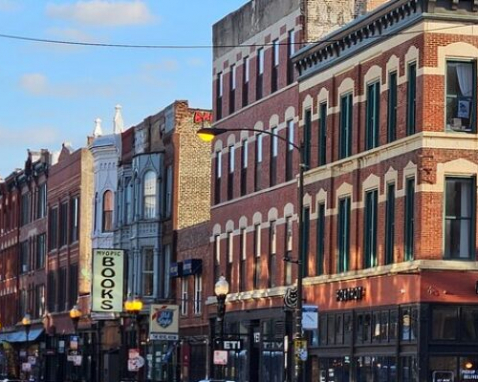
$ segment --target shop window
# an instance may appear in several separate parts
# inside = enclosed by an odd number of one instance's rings
[[[450,130],[468,132],[476,131],[475,121],[476,117],[476,65],[474,61],[448,61],[446,72],[446,129]]]
[[[432,340],[453,340],[457,339],[458,308],[450,306],[442,307],[434,307],[432,313]]]
[[[323,346],[327,345],[327,319],[327,315],[319,315],[319,342],[321,346]]]
[[[461,324],[461,337],[463,341],[478,341],[478,308],[470,307],[462,307]]]
[[[471,259],[474,255],[474,215],[473,211],[475,206],[474,178],[460,178],[446,177],[445,200],[445,257],[455,259]]]
[[[335,334],[336,330],[335,323],[335,315],[331,314],[329,314],[327,318],[327,341],[328,345],[332,345],[335,344]]]
[[[356,336],[355,340],[357,344],[366,343],[370,342],[371,331],[372,317],[370,312],[365,312],[357,314],[356,319]]]
[[[344,317],[343,321],[344,325],[343,324],[344,336],[344,344],[350,345],[352,343],[353,325],[353,317],[352,313],[344,313]]]
[[[418,362],[416,356],[406,356],[404,357],[400,357],[399,361],[400,365],[401,382],[418,382]]]
[[[398,337],[398,310],[391,310],[390,313],[389,326],[390,324],[389,331],[389,337],[390,341],[396,341]]]
[[[402,341],[414,341],[417,339],[418,321],[418,312],[417,308],[403,308],[401,311],[401,324],[400,328],[401,332],[401,337],[400,335]]]
[[[342,314],[338,314],[336,315],[335,316],[335,343],[338,344],[343,344],[344,342],[344,327],[343,316]]]
[[[379,144],[379,130],[380,122],[379,124],[380,108],[380,82],[378,81],[367,86],[367,101],[366,108],[367,106],[366,114],[366,149],[368,150],[377,147]]]

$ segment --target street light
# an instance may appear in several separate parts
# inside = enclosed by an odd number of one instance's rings
[[[218,280],[215,285],[214,290],[217,300],[217,319],[219,327],[219,332],[217,337],[217,341],[220,345],[222,343],[224,335],[224,325],[225,307],[225,303],[226,297],[229,292],[229,284],[227,280],[226,280],[224,276],[220,276]],[[222,368],[216,368],[216,377],[221,380],[222,377]]]
[[[298,258],[293,262],[298,265],[297,282],[297,300],[294,311],[294,342],[295,364],[296,373],[295,374],[295,381],[302,381],[302,362],[306,360],[306,357],[302,358],[300,354],[308,354],[304,350],[304,342],[302,336],[302,310],[303,302],[302,297],[304,270],[304,259],[306,258],[303,234],[304,232],[303,208],[304,186],[304,173],[306,166],[304,159],[304,150],[302,146],[298,146],[293,142],[279,135],[269,131],[250,128],[211,128],[202,128],[197,131],[198,137],[204,141],[211,142],[217,136],[226,132],[243,131],[249,131],[268,135],[282,140],[298,151],[300,156],[299,173],[298,198],[298,247],[299,245]],[[289,258],[285,261],[291,261]]]
[[[78,305],[74,305],[72,309],[70,310],[69,314],[73,324],[74,328],[74,334],[77,334],[78,329],[78,325],[80,318],[82,314],[81,310],[79,309]]]
[[[31,325],[31,318],[30,314],[26,313],[21,322],[25,329],[26,339],[26,354],[28,360],[28,350],[29,340],[29,336]]]
[[[137,351],[140,352],[140,329],[138,316],[141,311],[143,307],[143,302],[137,297],[132,298],[130,295],[125,302],[124,304],[124,308],[127,313],[133,317],[136,325],[136,341]]]

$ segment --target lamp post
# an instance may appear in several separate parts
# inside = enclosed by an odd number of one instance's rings
[[[220,276],[218,280],[215,284],[214,290],[217,300],[217,310],[218,332],[217,341],[220,345],[222,343],[224,335],[224,325],[225,307],[225,303],[226,297],[229,292],[229,284],[224,276]],[[223,378],[222,367],[216,369],[216,376],[219,380]]]
[[[302,364],[306,359],[306,351],[304,354],[304,344],[302,332],[302,310],[303,302],[302,297],[304,269],[305,250],[303,232],[304,234],[303,208],[304,186],[304,173],[306,166],[304,158],[304,149],[293,142],[279,135],[269,131],[250,128],[211,128],[202,128],[197,131],[197,135],[204,141],[208,142],[212,141],[215,137],[224,133],[238,131],[249,131],[268,135],[282,140],[298,151],[300,156],[299,171],[298,200],[298,256],[296,260],[292,261],[298,265],[297,280],[297,300],[294,311],[294,344],[295,366],[295,372],[294,381],[302,381]],[[289,258],[285,261],[291,261]]]
[[[29,340],[29,336],[31,325],[31,318],[30,314],[26,313],[22,320],[22,324],[25,329],[26,339],[26,355],[28,361],[28,350]]]
[[[136,341],[137,351],[140,352],[140,329],[138,316],[143,307],[143,302],[137,297],[132,298],[130,295],[126,301],[125,300],[124,306],[125,310],[129,315],[133,317],[135,322],[136,328]],[[138,375],[135,376],[138,377]]]

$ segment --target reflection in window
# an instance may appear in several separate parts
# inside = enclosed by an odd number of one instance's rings
[[[462,340],[467,341],[474,341],[478,340],[478,308],[468,307],[463,307],[462,310],[461,323],[462,331],[461,336],[462,334]]]
[[[457,338],[456,333],[456,325],[458,317],[458,311],[456,307],[434,307],[432,314],[432,340],[453,340]]]
[[[146,219],[153,219],[156,215],[156,174],[152,171],[147,171],[144,176],[143,185],[143,217]]]

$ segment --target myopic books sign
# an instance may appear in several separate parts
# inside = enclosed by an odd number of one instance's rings
[[[92,292],[92,311],[97,312],[121,312],[123,304],[123,282],[124,260],[124,251],[117,249],[93,249],[93,269]]]

